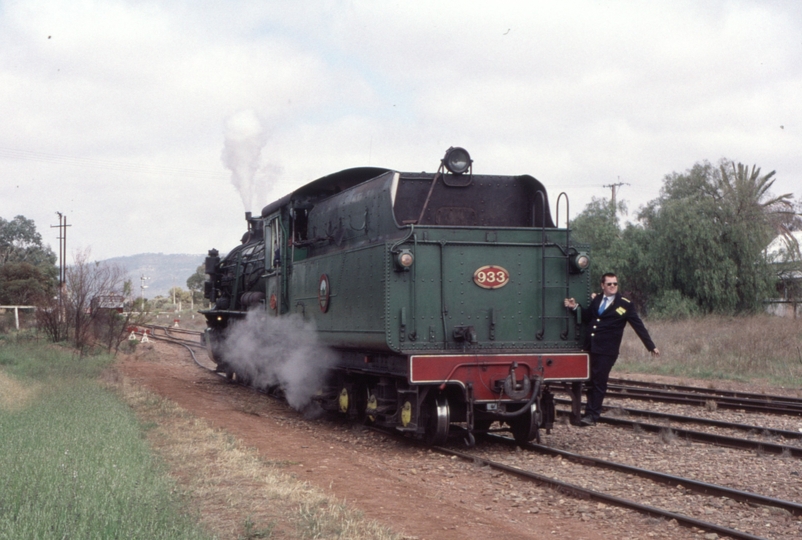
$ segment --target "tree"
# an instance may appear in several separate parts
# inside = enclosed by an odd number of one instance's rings
[[[37,266],[27,262],[10,262],[0,266],[0,304],[9,305],[32,305],[42,303],[48,296],[52,296],[54,289],[54,284],[52,279],[44,274]]]
[[[204,299],[203,293],[206,279],[205,268],[205,263],[199,266],[194,274],[188,278],[186,284],[192,295],[192,301],[196,304],[201,304]]]
[[[55,343],[70,338],[82,355],[95,346],[102,346],[109,352],[117,353],[122,342],[128,337],[128,327],[145,324],[150,317],[145,305],[140,305],[138,310],[130,309],[128,299],[132,290],[131,280],[123,280],[127,272],[120,266],[89,261],[89,250],[75,254],[75,264],[67,268],[65,288],[58,295],[39,305],[36,316],[41,330]]]
[[[41,235],[37,232],[34,221],[19,215],[9,221],[0,217],[0,266],[10,262],[27,262],[36,266],[49,265],[55,265],[56,257],[50,248],[43,246]]]
[[[618,273],[623,265],[621,249],[622,236],[617,217],[617,213],[610,202],[603,199],[594,198],[581,213],[571,223],[573,241],[580,243],[590,244],[592,251],[591,282],[595,284],[599,283],[602,275],[608,272],[614,272]]]
[[[172,287],[168,292],[168,298],[172,300],[173,305],[188,303],[191,301],[191,294],[189,291],[185,291],[179,287]]]
[[[33,221],[19,215],[10,221],[0,218],[0,303],[11,304],[27,304],[43,301],[48,294],[52,294],[58,272],[55,265],[56,257],[50,248],[43,246],[41,236],[37,231]]]
[[[668,295],[681,299],[691,299],[704,312],[733,313],[755,311],[762,307],[762,300],[773,288],[774,277],[765,257],[764,250],[774,235],[782,214],[791,210],[790,194],[773,197],[769,194],[774,172],[761,176],[758,168],[723,160],[717,168],[706,162],[698,163],[683,174],[673,173],[665,178],[660,197],[650,202],[638,216],[644,226],[649,246],[646,265],[652,272],[651,296]]]

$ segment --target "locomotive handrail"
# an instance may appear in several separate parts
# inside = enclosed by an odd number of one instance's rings
[[[281,266],[279,270],[279,288],[280,296],[277,305],[278,306],[277,313],[281,313],[282,306],[285,312],[289,310],[288,300],[289,298],[288,290],[289,280],[289,267],[292,263],[292,255],[286,247],[280,251],[281,259]],[[283,219],[279,219],[279,225],[282,235],[280,239],[281,243],[286,246],[288,244],[287,239],[291,239],[290,234]]]
[[[564,195],[565,198],[566,212],[566,248],[565,253],[566,259],[565,272],[565,298],[570,297],[570,264],[568,246],[570,246],[570,232],[569,223],[570,209],[568,196],[565,192],[561,192],[558,196],[556,204],[556,223],[559,227],[559,216],[560,202]],[[561,335],[561,340],[567,340],[570,329],[569,317],[565,317],[565,328]]]
[[[236,308],[240,303],[238,300],[239,290],[239,286],[241,278],[244,279],[241,272],[242,268],[242,249],[238,253],[237,258],[235,276],[231,299],[232,307]]]
[[[543,191],[539,190],[535,194],[535,204],[540,201],[541,219],[542,217],[541,231],[542,235],[541,242],[544,247],[541,251],[541,273],[540,277],[541,285],[541,310],[540,314],[541,322],[541,329],[536,335],[537,340],[543,340],[545,333],[545,314],[546,306],[545,302],[546,290],[545,284],[546,268],[546,249],[545,251],[546,238],[545,215],[546,195]],[[534,211],[533,220],[537,219]]]
[[[565,195],[566,213],[566,229],[570,228],[569,227],[569,217],[570,213],[569,206],[569,201],[568,196],[566,192],[561,192],[558,196],[556,204],[556,218],[555,222],[557,227],[559,227],[559,219],[560,201]]]
[[[445,260],[444,256],[444,252],[447,241],[442,240],[439,242],[440,248],[440,282],[441,304],[441,315],[444,335],[443,336],[443,343],[447,348],[448,342],[447,320],[448,312],[446,302],[445,288],[444,265]]]

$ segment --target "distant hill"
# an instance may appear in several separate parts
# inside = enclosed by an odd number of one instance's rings
[[[136,255],[106,259],[102,262],[119,265],[127,270],[127,278],[132,282],[134,296],[139,297],[141,293],[142,275],[149,279],[144,282],[147,287],[144,291],[145,298],[152,299],[157,296],[167,296],[170,289],[177,286],[187,291],[187,279],[197,271],[198,266],[204,263],[205,255],[146,253]]]

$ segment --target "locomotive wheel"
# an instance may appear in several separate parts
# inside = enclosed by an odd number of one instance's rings
[[[450,423],[450,408],[446,396],[441,395],[429,402],[429,416],[425,432],[425,441],[427,445],[434,446],[443,445],[447,441]]]
[[[527,411],[520,415],[509,420],[512,433],[516,442],[521,445],[525,444],[539,437],[538,431],[540,421],[536,403],[532,404]]]
[[[351,397],[349,391],[347,387],[343,387],[340,392],[338,398],[338,409],[340,413],[347,414],[349,410],[352,405]]]
[[[365,393],[364,424],[371,424],[375,423],[377,417],[378,401],[374,390],[366,386]]]
[[[346,416],[359,422],[364,422],[366,414],[366,409],[367,391],[363,386],[346,384],[342,387],[338,396],[338,411]]]

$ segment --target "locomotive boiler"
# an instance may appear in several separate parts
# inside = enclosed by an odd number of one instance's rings
[[[565,207],[565,225],[555,224],[544,185],[531,176],[474,175],[472,159],[464,149],[451,147],[434,173],[411,173],[371,167],[349,169],[315,180],[263,208],[259,217],[246,213],[247,231],[240,244],[223,257],[214,249],[207,256],[205,294],[213,306],[203,312],[207,320],[206,340],[218,369],[235,378],[248,379],[227,360],[222,345],[230,329],[255,309],[271,318],[296,317],[314,323],[316,337],[337,355],[314,399],[323,407],[425,439],[429,444],[443,444],[450,435],[462,435],[469,444],[489,430],[509,430],[519,443],[539,438],[539,428],[550,429],[555,419],[554,392],[565,392],[572,398],[572,415],[579,417],[581,382],[589,377],[589,356],[582,351],[583,329],[576,314],[563,307],[563,298],[590,299],[588,247],[572,244],[566,194],[558,196],[556,215]]]

